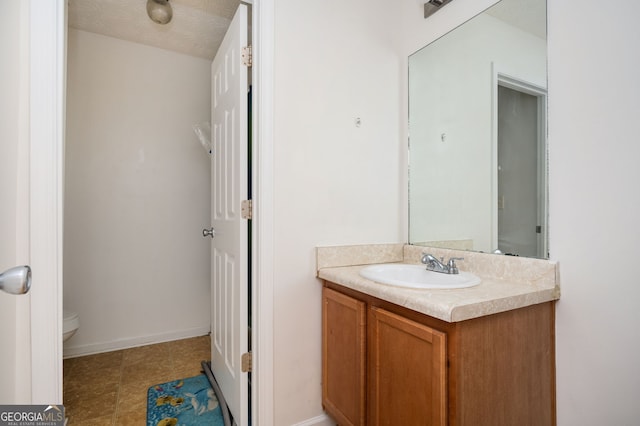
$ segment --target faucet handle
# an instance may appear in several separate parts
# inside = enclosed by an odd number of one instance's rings
[[[436,258],[431,254],[426,252],[422,252],[421,263],[426,264]]]
[[[457,260],[464,260],[464,258],[458,257],[453,257],[451,258],[450,258],[447,265],[449,270],[449,274],[458,274],[459,272],[458,268],[455,262]]]

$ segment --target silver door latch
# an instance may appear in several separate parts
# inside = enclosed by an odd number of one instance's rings
[[[31,268],[27,265],[10,268],[0,275],[0,289],[8,293],[17,295],[26,293],[29,291],[31,284]]]

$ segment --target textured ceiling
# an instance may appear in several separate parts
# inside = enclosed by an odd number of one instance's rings
[[[169,0],[173,10],[173,20],[165,25],[156,24],[146,15],[146,0],[68,0],[69,27],[73,28],[174,51],[198,57],[213,59],[239,3],[239,0]]]

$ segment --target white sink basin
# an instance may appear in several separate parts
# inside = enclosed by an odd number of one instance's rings
[[[471,287],[480,284],[480,278],[468,272],[459,271],[459,274],[448,274],[435,272],[426,270],[426,266],[422,265],[400,264],[378,264],[365,267],[360,271],[360,275],[367,279],[381,283],[397,286],[404,287],[424,289],[454,289]]]

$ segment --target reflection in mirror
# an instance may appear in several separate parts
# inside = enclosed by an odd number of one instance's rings
[[[409,57],[409,125],[410,129],[409,194],[409,240],[411,244],[509,254],[530,257],[548,258],[547,216],[546,75],[546,0],[503,0],[497,4]]]

